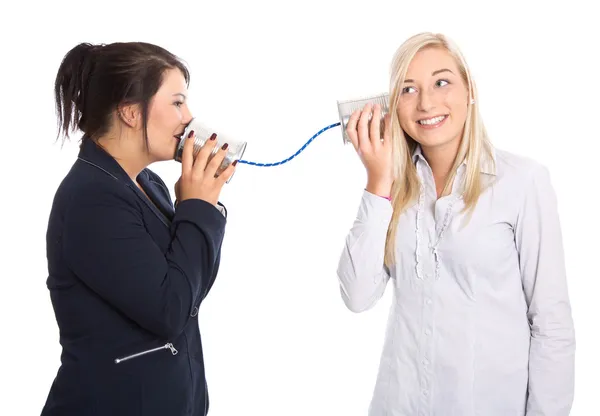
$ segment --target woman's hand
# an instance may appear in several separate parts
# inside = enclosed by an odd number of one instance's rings
[[[226,154],[226,147],[219,149],[209,162],[208,160],[216,145],[216,134],[213,134],[194,158],[193,152],[194,140],[194,132],[192,131],[184,144],[182,156],[182,175],[175,185],[175,191],[178,202],[188,199],[202,199],[216,206],[223,186],[233,174],[235,170],[237,161],[229,165],[223,172],[216,176],[216,173],[223,161]]]
[[[366,190],[377,195],[386,197],[390,195],[392,186],[394,181],[392,167],[392,149],[390,125],[390,116],[388,113],[384,119],[384,132],[382,140],[380,129],[381,109],[379,104],[374,105],[367,104],[362,111],[356,110],[351,116],[347,124],[346,132],[367,171],[368,180]]]

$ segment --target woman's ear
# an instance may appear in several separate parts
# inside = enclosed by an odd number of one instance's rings
[[[123,106],[119,106],[118,110],[118,114],[121,121],[130,127],[135,129],[141,125],[141,113],[137,105],[127,105]]]

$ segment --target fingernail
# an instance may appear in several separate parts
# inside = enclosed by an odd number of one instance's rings
[[[238,160],[236,160],[231,164],[234,166],[236,166],[238,162]]]
[[[188,138],[191,138],[194,134],[194,130],[191,130],[189,134],[188,133]]]
[[[210,136],[210,140],[215,140],[217,136],[216,133],[214,133]]]
[[[228,148],[228,144],[226,143],[222,146],[222,150],[226,150]]]

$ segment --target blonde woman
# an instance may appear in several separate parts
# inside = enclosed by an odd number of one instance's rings
[[[389,280],[393,288],[393,300],[376,384],[369,415],[546,416],[568,416],[573,401],[575,338],[568,293],[556,197],[546,168],[535,161],[494,148],[489,141],[477,105],[477,91],[464,58],[458,48],[444,36],[424,32],[409,39],[397,50],[391,70],[390,110],[381,133],[379,123],[369,123],[380,118],[381,108],[368,106],[352,115],[346,130],[367,171],[368,180],[354,224],[347,237],[337,270],[343,299],[348,308],[357,313],[371,308],[381,297]]]

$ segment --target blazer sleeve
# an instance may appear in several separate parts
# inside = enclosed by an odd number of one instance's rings
[[[148,168],[145,168],[149,175],[150,180],[158,184],[162,189],[165,196],[172,205],[177,208],[178,203],[177,198],[173,204],[170,194],[166,185],[160,176]],[[218,201],[216,207],[221,213],[227,219],[227,210],[224,204]]]
[[[226,221],[223,215],[211,204],[199,199],[191,199],[179,202],[171,226],[171,242],[165,255],[146,230],[139,208],[125,189],[116,189],[107,185],[81,191],[72,199],[65,213],[62,243],[64,259],[73,272],[96,293],[139,325],[165,339],[173,338],[181,333],[190,318],[195,305],[195,294],[206,293],[213,279],[220,252]]]

